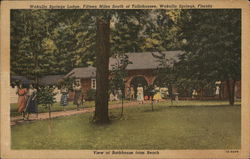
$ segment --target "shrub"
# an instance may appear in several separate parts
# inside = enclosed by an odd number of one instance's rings
[[[87,92],[87,100],[95,100],[96,94],[96,90],[94,89],[89,89]]]

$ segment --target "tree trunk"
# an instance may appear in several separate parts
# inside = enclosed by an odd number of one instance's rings
[[[172,85],[171,83],[168,87],[170,99],[171,101],[171,107],[173,104],[173,92]]]
[[[153,102],[154,102],[153,97],[152,95],[151,105],[152,111],[154,111]]]
[[[235,80],[228,80],[226,81],[227,85],[227,88],[228,94],[229,103],[232,107],[234,105],[234,101],[235,91]]]
[[[35,76],[35,85],[38,86],[38,75],[37,71],[38,67],[38,52],[36,49],[35,54],[35,60],[34,58],[35,62],[35,71],[36,69]]]
[[[51,104],[48,105],[49,111],[49,119],[51,119]]]
[[[96,19],[97,25],[97,32],[96,59],[96,89],[95,110],[94,121],[95,123],[99,123],[101,124],[109,122],[108,111],[108,76],[109,72],[108,68],[109,64],[110,40],[109,42],[110,32],[110,21],[99,18]]]
[[[203,100],[203,85],[200,90],[200,100]]]
[[[123,111],[124,107],[123,109],[124,99],[124,92],[122,95],[122,109],[121,116],[123,116]]]

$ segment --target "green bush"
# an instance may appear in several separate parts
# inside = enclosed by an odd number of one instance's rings
[[[94,89],[89,89],[87,92],[87,100],[95,100],[96,94],[96,90]]]
[[[55,102],[55,97],[56,93],[53,93],[54,88],[49,86],[44,86],[46,87],[40,87],[37,93],[37,103],[43,106],[47,109],[48,107],[49,111],[49,118],[51,118],[51,107]]]
[[[53,105],[55,102],[55,97],[56,93],[53,93],[54,88],[53,87],[45,86],[47,87],[43,87],[39,88],[38,92],[37,93],[37,98],[38,104],[40,104],[46,107],[46,106],[51,105]]]

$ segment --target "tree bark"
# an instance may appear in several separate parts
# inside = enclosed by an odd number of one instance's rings
[[[153,106],[154,99],[153,101],[153,97],[152,95],[151,106],[153,112],[154,110],[154,106],[153,108],[154,104]]]
[[[122,93],[122,107],[121,116],[123,116],[123,112],[124,108],[123,109],[124,99],[124,90]]]
[[[51,106],[52,105],[48,104],[49,112],[49,119],[51,119]]]
[[[227,89],[228,93],[229,104],[232,106],[233,106],[235,101],[234,102],[235,88],[235,80],[228,80],[226,81],[227,85]]]
[[[169,94],[171,102],[171,107],[173,104],[173,89],[172,84],[169,84],[168,86]]]
[[[96,90],[95,109],[94,122],[97,123],[102,124],[107,123],[109,122],[108,109],[108,86],[109,80],[108,82],[108,77],[109,69],[108,71],[109,62],[110,42],[110,38],[109,40],[110,34],[110,21],[99,18],[96,19],[97,25],[97,32],[96,59]]]

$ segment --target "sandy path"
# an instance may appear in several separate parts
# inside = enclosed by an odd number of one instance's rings
[[[42,120],[49,119],[49,113],[47,112],[45,113],[39,113],[38,116],[35,114],[30,114],[28,122],[27,120],[23,120],[22,116],[19,116],[11,117],[11,126],[14,125],[22,123],[30,122],[31,121]],[[95,108],[94,107],[92,108],[81,108],[79,111],[75,110],[70,110],[54,112],[51,113],[51,118],[55,118],[60,117],[73,115],[85,113],[90,112],[94,112]],[[138,105],[138,102],[130,102],[128,103],[124,103],[124,107],[135,106],[133,105]],[[114,104],[109,106],[109,109],[121,108],[121,104]]]

